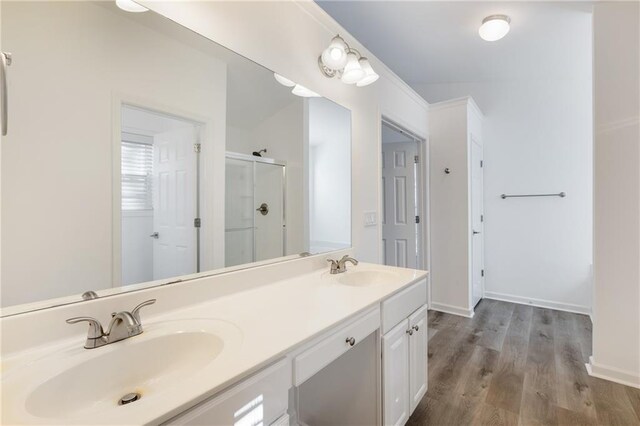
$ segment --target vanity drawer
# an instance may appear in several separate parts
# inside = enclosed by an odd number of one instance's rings
[[[405,319],[416,310],[427,303],[427,283],[425,278],[382,302],[382,334],[385,334],[401,321]]]
[[[376,307],[363,316],[344,326],[333,330],[329,336],[323,340],[294,358],[294,384],[298,386],[336,359],[346,352],[354,345],[362,340],[380,327],[380,309]]]
[[[277,420],[286,413],[288,406],[288,391],[291,386],[291,365],[288,359],[283,359],[217,395],[201,403],[168,421],[165,425],[217,425],[254,424],[253,419],[257,416],[261,418],[263,424],[268,425]]]

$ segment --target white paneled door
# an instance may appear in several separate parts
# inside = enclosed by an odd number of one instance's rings
[[[398,143],[382,143],[382,187],[383,209],[382,213],[383,235],[383,263],[387,265],[411,268],[418,268],[417,255],[416,195],[416,176],[415,159],[418,153],[418,144],[414,142],[402,142]]]
[[[154,190],[153,197],[154,221],[153,276],[155,280],[188,274],[196,272],[196,228],[194,228],[196,187],[196,154],[193,146],[197,142],[196,128],[189,126],[154,135]]]
[[[472,305],[474,306],[482,299],[484,291],[484,254],[483,249],[484,245],[483,222],[483,149],[471,136],[471,187],[472,243]]]

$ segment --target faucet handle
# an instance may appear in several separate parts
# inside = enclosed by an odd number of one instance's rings
[[[143,307],[154,304],[156,301],[156,299],[152,299],[145,301],[136,306],[131,312],[132,315],[139,324],[141,321],[139,313],[140,309]]]
[[[87,337],[89,339],[97,339],[103,337],[104,333],[101,323],[97,319],[90,317],[75,317],[65,320],[69,324],[73,324],[81,322],[89,322],[89,329]]]

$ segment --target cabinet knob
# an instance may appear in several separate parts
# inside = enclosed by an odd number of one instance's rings
[[[350,346],[354,346],[356,342],[355,338],[353,337],[351,337],[346,339],[346,343],[350,344],[348,345]]]
[[[413,335],[414,330],[413,329],[409,329],[405,332],[408,333],[410,336]]]
[[[416,331],[420,330],[419,329],[419,326],[418,325],[414,325],[412,328]]]

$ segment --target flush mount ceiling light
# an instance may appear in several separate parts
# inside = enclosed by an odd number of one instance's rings
[[[486,41],[496,41],[504,37],[510,31],[510,18],[506,15],[492,15],[483,19],[482,24],[479,29],[479,36]]]
[[[139,4],[132,0],[116,0],[116,5],[121,9],[125,11],[130,12],[136,13],[145,12],[149,10],[145,7]]]
[[[360,54],[357,50],[352,48],[337,34],[331,41],[330,45],[321,54],[318,59],[318,65],[323,75],[328,78],[336,77],[346,84],[355,84],[360,87],[366,86],[376,81],[380,77],[373,69],[368,59]]]

